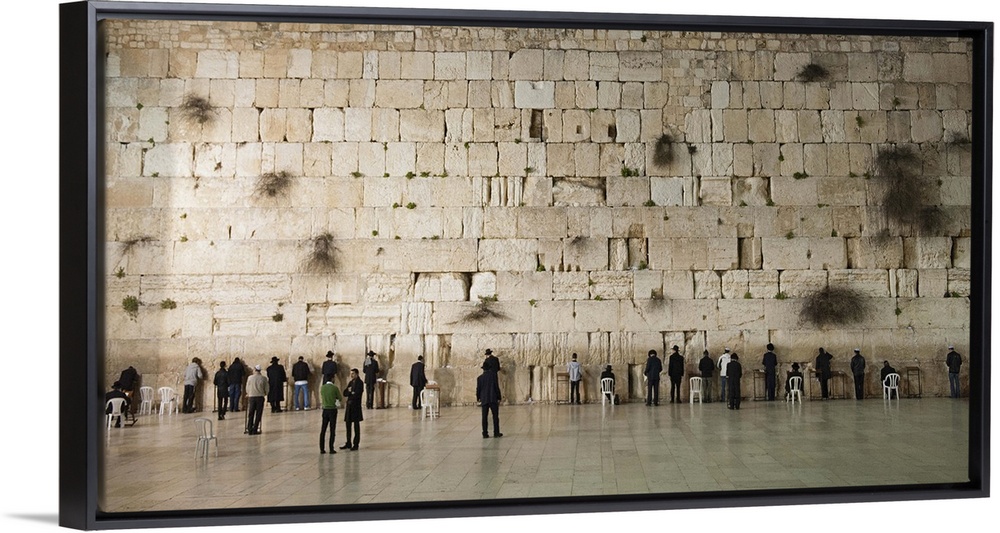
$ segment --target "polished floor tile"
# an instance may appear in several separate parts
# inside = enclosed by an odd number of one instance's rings
[[[728,410],[722,403],[602,406],[598,404],[501,406],[501,438],[482,439],[478,407],[445,407],[439,418],[427,419],[408,409],[365,410],[360,451],[339,450],[345,436],[343,421],[337,426],[336,454],[319,454],[320,411],[265,413],[261,436],[244,435],[244,413],[230,413],[225,421],[213,421],[218,439],[218,457],[213,443],[208,459],[195,457],[195,414],[141,416],[135,426],[112,430],[106,435],[101,507],[107,512],[283,506],[659,493],[967,482],[969,409],[966,401],[941,398],[905,399],[887,404],[878,398],[869,400],[812,401],[792,406],[783,402],[745,402],[739,411]]]

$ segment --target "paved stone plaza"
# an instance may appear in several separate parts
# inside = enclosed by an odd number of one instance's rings
[[[854,400],[808,401],[794,407],[784,402],[744,402],[741,411],[730,411],[722,404],[662,404],[655,408],[633,403],[616,406],[536,404],[500,407],[502,438],[482,439],[478,407],[443,408],[439,419],[422,419],[419,413],[403,408],[365,411],[360,450],[321,455],[318,448],[320,411],[265,413],[262,436],[243,435],[243,413],[231,414],[215,427],[220,440],[218,458],[213,447],[208,459],[195,458],[195,415],[142,416],[135,426],[112,430],[107,438],[102,510],[111,511],[230,508],[535,497],[698,492],[782,488],[846,487],[967,481],[969,407],[966,400],[931,398],[885,402],[877,397],[860,402]],[[344,440],[343,422],[338,429],[338,447]]]

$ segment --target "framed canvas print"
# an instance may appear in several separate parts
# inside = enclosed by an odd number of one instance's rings
[[[61,5],[60,252],[60,523],[78,529],[283,523],[652,510],[818,503],[982,498],[989,495],[989,354],[993,23],[351,7],[79,2]]]

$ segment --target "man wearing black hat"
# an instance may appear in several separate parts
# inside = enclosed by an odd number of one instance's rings
[[[130,401],[126,394],[121,389],[122,387],[120,382],[116,381],[112,386],[112,390],[107,392],[105,396],[106,414],[111,414],[112,410],[112,405],[107,405],[110,400],[117,398],[123,399],[124,403],[122,407],[122,412],[126,414],[126,422],[127,420],[127,413],[130,405]],[[114,427],[121,427],[121,416],[118,416]]]
[[[862,400],[864,397],[864,379],[866,362],[859,349],[855,347],[854,351],[854,355],[850,361],[850,366],[854,379],[856,400]]]
[[[681,383],[684,373],[684,358],[679,352],[679,347],[675,344],[672,348],[672,352],[668,359],[668,374],[671,383],[670,398],[670,403],[681,403]]]
[[[699,362],[699,369],[702,379],[702,391],[705,403],[710,403],[712,400],[713,380],[715,367],[715,363],[711,358],[708,350],[704,350],[703,357]]]
[[[499,360],[493,353],[491,349],[486,349],[485,352],[486,359],[484,361],[483,366],[483,370],[491,370],[496,372],[500,372],[500,364]]]
[[[426,385],[427,381],[424,370],[423,356],[418,356],[417,361],[411,366],[410,383],[413,388],[413,395],[411,407],[415,410],[421,409],[420,394]]]
[[[333,351],[328,351],[326,354],[326,359],[321,368],[321,373],[325,380],[327,380],[329,376],[329,381],[336,383],[336,379],[339,369],[338,365],[335,359],[335,355]]]
[[[366,395],[366,400],[365,405],[367,409],[373,409],[373,404],[375,387],[379,371],[379,364],[376,355],[373,351],[368,351],[365,358],[362,369],[364,376]]]
[[[765,372],[765,381],[766,401],[772,401],[775,399],[776,380],[777,357],[774,351],[774,344],[768,343],[766,347],[767,350],[763,356],[762,362]]]
[[[815,361],[815,368],[817,372],[817,377],[820,382],[821,396],[823,400],[829,400],[829,381],[832,376],[831,362],[833,357],[820,346],[818,355]]]
[[[362,400],[364,388],[364,382],[360,379],[358,369],[350,369],[350,378],[343,392],[343,394],[346,399],[345,417],[346,433],[346,443],[339,449],[352,450],[358,450],[360,441],[360,422],[364,420],[362,408]]]
[[[804,381],[803,375],[801,372],[799,363],[794,362],[791,367],[791,371],[787,374],[785,386],[786,399],[791,394],[792,386],[792,378],[797,377],[801,379],[798,383],[798,390],[801,392]]]
[[[738,354],[733,353],[727,366],[726,372],[728,388],[728,409],[740,410],[741,396],[741,387],[742,367],[740,363]]]
[[[655,350],[649,350],[647,360],[644,370],[644,375],[647,381],[646,406],[654,405],[658,405],[659,388],[660,374],[663,370],[662,363],[659,359]]]
[[[284,388],[287,381],[287,375],[283,366],[279,364],[278,357],[271,357],[271,364],[267,369],[267,378],[269,387],[268,392],[268,402],[271,406],[272,413],[278,413],[282,412],[281,403],[284,399]]]
[[[950,389],[950,398],[960,398],[960,379],[959,379],[962,362],[962,356],[954,350],[954,346],[949,346],[948,349],[950,350],[946,357],[946,365],[948,368],[948,373]]]
[[[501,394],[496,370],[487,369],[485,363],[483,366],[483,373],[477,378],[476,395],[477,402],[480,402],[482,411],[482,432],[483,438],[489,438],[488,429],[488,414],[492,412],[493,425],[494,431],[494,439],[504,436],[500,431],[498,411]]]
[[[216,387],[217,406],[218,416],[218,420],[224,420],[227,409],[227,405],[229,397],[229,389],[228,372],[225,361],[221,361],[219,369],[214,376],[213,382]]]

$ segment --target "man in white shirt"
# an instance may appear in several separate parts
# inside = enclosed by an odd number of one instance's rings
[[[580,397],[580,382],[582,379],[582,371],[580,363],[577,360],[577,354],[573,353],[571,362],[567,364],[567,372],[569,373],[570,383],[570,403],[581,404]]]
[[[731,359],[730,350],[727,346],[718,360],[718,368],[720,369],[721,393],[721,402],[727,402],[727,366]]]

